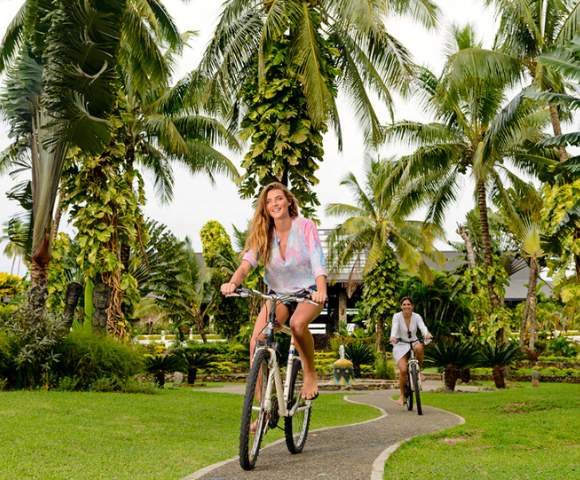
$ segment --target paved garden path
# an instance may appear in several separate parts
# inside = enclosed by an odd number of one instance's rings
[[[256,467],[253,471],[247,472],[241,469],[236,458],[207,467],[187,477],[186,480],[202,479],[207,480],[274,480],[383,480],[384,461],[403,441],[412,437],[448,428],[464,422],[461,417],[445,411],[425,406],[423,416],[419,416],[414,412],[408,412],[389,398],[396,392],[392,390],[378,390],[357,394],[349,394],[347,399],[354,402],[369,404],[380,409],[382,414],[379,418],[355,425],[322,429],[310,433],[303,453],[294,456],[289,453],[283,440],[266,447],[261,450]],[[316,401],[312,415],[316,415]]]

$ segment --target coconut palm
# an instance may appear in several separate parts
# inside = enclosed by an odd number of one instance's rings
[[[525,259],[529,266],[528,287],[525,305],[521,324],[519,345],[523,348],[527,330],[530,329],[529,344],[530,351],[534,351],[534,346],[536,337],[536,320],[537,286],[539,278],[540,261],[544,254],[541,242],[542,231],[541,212],[543,204],[541,194],[531,185],[521,182],[508,190],[501,188],[495,192],[494,201],[500,208],[499,212],[502,218],[504,226],[513,235],[521,250],[521,256]]]
[[[494,5],[500,22],[495,44],[501,51],[518,59],[522,69],[530,75],[533,85],[540,90],[561,94],[565,92],[565,83],[566,73],[553,68],[550,63],[539,61],[540,56],[557,47],[562,47],[574,38],[580,31],[580,3],[576,0],[486,0],[487,5]],[[555,103],[550,103],[550,117],[553,130],[555,135],[561,135],[560,112]],[[568,157],[565,148],[560,146],[560,160],[565,161]]]
[[[436,193],[429,209],[428,218],[437,223],[441,221],[445,212],[455,202],[461,179],[468,175],[473,181],[475,201],[478,208],[484,264],[488,270],[493,264],[487,205],[490,187],[519,181],[520,171],[533,175],[554,163],[554,151],[536,145],[544,136],[542,129],[549,121],[549,115],[522,93],[509,100],[507,91],[519,81],[519,64],[504,54],[483,49],[474,39],[473,29],[469,26],[462,29],[455,28],[453,39],[454,50],[450,52],[443,73],[439,78],[425,69],[420,78],[419,85],[428,108],[436,118],[430,123],[403,121],[385,127],[386,139],[401,141],[417,149],[401,160],[405,163],[405,174],[416,179],[428,172],[430,188]],[[493,308],[501,304],[491,280],[487,280],[490,299]],[[432,184],[433,175],[439,180],[437,188]]]
[[[289,185],[301,203],[303,214],[312,216],[319,201],[311,187],[318,182],[315,173],[323,156],[322,136],[330,123],[336,132],[340,148],[342,137],[336,98],[340,91],[352,100],[357,118],[371,142],[376,143],[381,139],[380,123],[371,97],[376,96],[389,110],[392,117],[393,89],[405,93],[412,70],[409,52],[385,28],[384,19],[391,13],[411,13],[427,26],[434,26],[438,9],[431,0],[401,0],[384,2],[343,0],[322,1],[290,0],[226,0],[216,30],[200,65],[200,71],[213,79],[212,91],[224,96],[235,106],[232,110],[234,125],[241,116],[242,135],[251,139],[252,145],[243,163],[246,173],[240,188],[242,195],[252,197],[259,186],[277,180]]]
[[[441,235],[440,229],[433,224],[410,220],[410,215],[426,200],[428,192],[420,182],[414,182],[408,177],[402,178],[400,174],[400,164],[391,160],[371,160],[366,172],[365,187],[361,186],[355,175],[350,172],[340,184],[349,189],[354,196],[354,204],[340,203],[329,204],[326,209],[327,215],[344,219],[329,236],[329,262],[334,270],[349,264],[355,265],[361,261],[365,254],[363,274],[366,278],[376,270],[396,261],[393,254],[411,274],[419,274],[423,279],[430,280],[432,273],[426,262],[427,258],[441,260],[439,255],[434,249],[432,243],[435,238]],[[377,349],[382,350],[382,335],[386,312],[375,312],[374,318],[377,335]],[[394,292],[384,293],[390,297],[391,303]],[[387,279],[391,284],[398,279],[391,278]]]

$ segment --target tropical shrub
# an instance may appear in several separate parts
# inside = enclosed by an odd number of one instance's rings
[[[454,391],[458,379],[462,369],[476,365],[478,359],[476,345],[471,341],[455,338],[441,340],[426,350],[425,359],[425,364],[442,368],[444,373],[444,378],[445,388],[449,391]]]
[[[206,368],[210,363],[212,359],[212,353],[202,344],[191,344],[184,348],[175,349],[173,353],[181,357],[183,361],[184,371],[187,375],[187,384],[194,385],[197,375],[197,370],[201,368]]]
[[[145,370],[149,373],[153,375],[155,382],[159,388],[164,388],[166,375],[173,372],[184,370],[184,361],[182,357],[172,352],[167,352],[165,351],[161,353],[149,354],[145,354]]]
[[[24,282],[20,276],[11,274],[3,272],[0,272],[0,304],[4,298],[13,299],[24,290]]]
[[[393,363],[389,358],[388,354],[379,352],[376,356],[374,367],[375,367],[374,374],[375,378],[380,379],[395,379],[395,371]]]
[[[506,367],[520,358],[522,354],[519,346],[516,342],[506,343],[496,343],[486,342],[480,347],[479,356],[479,366],[488,367],[492,368],[492,372],[493,378],[496,388],[506,388],[505,381]]]
[[[24,304],[0,325],[0,330],[4,331],[5,338],[4,343],[5,362],[8,358],[9,367],[4,375],[10,388],[30,388],[40,386],[50,387],[52,371],[59,359],[57,348],[67,331],[62,317],[32,308],[29,304]]]
[[[59,362],[55,366],[54,372],[59,379],[69,377],[76,380],[76,389],[96,389],[95,383],[98,379],[103,384],[105,378],[111,379],[111,385],[117,385],[116,390],[120,390],[122,384],[135,374],[142,372],[144,368],[142,354],[132,346],[124,343],[110,336],[103,335],[86,328],[77,328],[70,332],[63,340],[58,347]]]
[[[353,369],[356,377],[361,377],[361,364],[374,364],[375,358],[375,353],[372,347],[369,345],[360,341],[358,341],[345,345],[345,357],[353,362]]]
[[[576,357],[578,351],[574,344],[564,336],[560,336],[549,341],[547,345],[547,351],[554,356],[558,356],[570,358]]]

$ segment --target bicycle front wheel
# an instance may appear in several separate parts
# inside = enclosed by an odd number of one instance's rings
[[[413,392],[411,386],[411,379],[409,374],[407,374],[407,381],[404,388],[405,396],[405,403],[408,411],[412,411],[413,407]]]
[[[308,433],[311,411],[311,404],[306,402],[301,396],[300,392],[303,382],[303,373],[300,359],[294,358],[292,365],[292,370],[290,378],[289,395],[287,405],[288,410],[294,413],[290,416],[285,417],[285,433],[287,448],[293,454],[302,453]]]
[[[241,467],[245,470],[252,470],[255,466],[261,444],[262,437],[265,431],[267,424],[267,413],[265,409],[265,395],[267,386],[269,370],[268,361],[269,356],[267,350],[258,350],[255,355],[251,369],[246,384],[246,390],[241,422],[239,450],[239,459]]]
[[[415,396],[416,406],[418,415],[422,415],[422,410],[420,394],[419,372],[416,365],[411,365],[410,372],[411,380],[413,385],[413,389]]]

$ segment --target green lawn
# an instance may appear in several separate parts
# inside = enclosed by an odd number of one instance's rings
[[[443,432],[415,439],[403,445],[386,463],[384,478],[388,480],[417,478],[453,480],[478,479],[509,480],[523,479],[554,480],[567,480],[580,479],[580,385],[543,383],[538,389],[530,386],[514,386],[504,391],[472,393],[424,393],[424,403],[454,412],[465,418],[465,424]]]
[[[50,392],[36,391],[0,392],[0,479],[117,479],[153,479],[157,480],[178,479],[206,465],[237,455],[239,419],[243,396],[192,391],[180,388],[167,390],[154,395],[138,394]],[[320,395],[314,406],[312,428],[344,424],[371,419],[379,415],[377,409],[345,402],[340,394]],[[267,442],[279,438],[282,431],[268,433]]]

